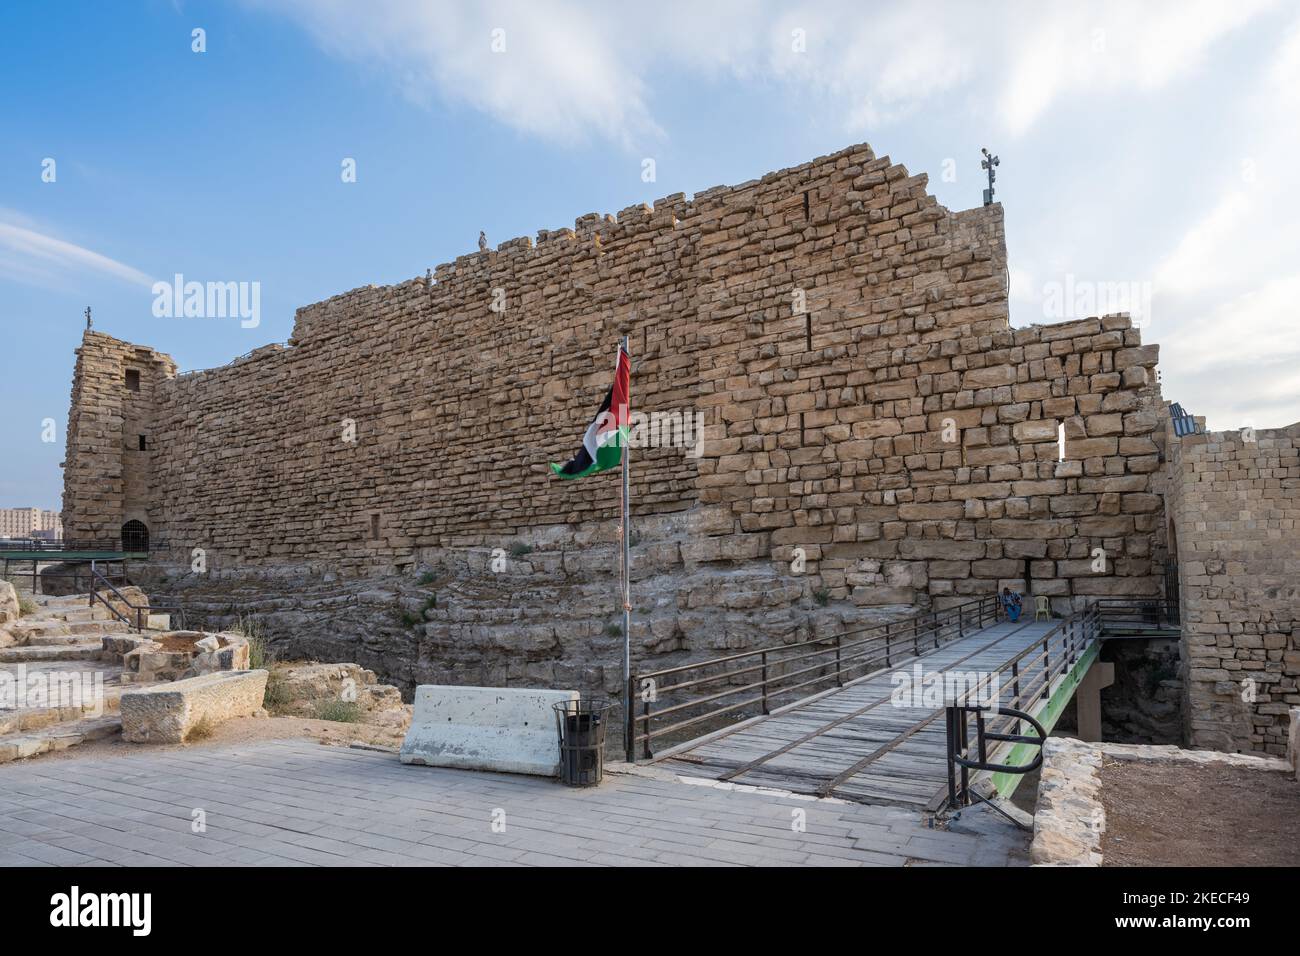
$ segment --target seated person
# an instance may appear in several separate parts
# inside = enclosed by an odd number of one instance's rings
[[[1022,602],[1021,595],[1017,592],[1012,592],[1009,587],[1004,587],[1001,598],[1004,607],[1009,621],[1013,622],[1017,621],[1020,615],[1022,607]]]

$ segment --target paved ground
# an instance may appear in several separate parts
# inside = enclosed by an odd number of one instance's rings
[[[608,774],[600,789],[578,791],[538,778],[405,766],[392,754],[290,740],[165,752],[145,750],[126,756],[24,761],[0,767],[0,865],[328,865],[904,865],[1025,863],[1025,836],[988,811],[969,811],[947,831],[927,829],[915,811],[801,798],[625,774]],[[207,832],[192,832],[195,811],[203,811]],[[806,830],[797,832],[795,810],[806,810]]]

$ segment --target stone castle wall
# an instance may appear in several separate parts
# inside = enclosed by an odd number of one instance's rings
[[[1152,554],[1164,545],[1161,500],[1154,486],[1163,438],[1154,368],[1158,354],[1122,316],[1011,330],[1001,206],[949,213],[926,190],[926,179],[859,146],[751,182],[579,219],[573,229],[548,231],[437,267],[429,280],[360,289],[299,310],[292,338],[217,369],[176,376],[164,356],[90,332],[80,350],[70,425],[64,514],[68,536],[102,533],[138,513],[181,562],[198,546],[223,568],[379,575],[412,569],[451,549],[491,548],[614,519],[617,475],[560,483],[545,464],[568,459],[609,382],[617,339],[631,336],[634,410],[701,412],[707,436],[698,459],[677,448],[636,449],[632,473],[634,516],[688,514],[692,530],[680,546],[683,562],[726,569],[759,561],[795,583],[794,594],[862,606],[951,603],[1013,583],[1052,597],[1060,610],[1087,596],[1158,593]],[[149,401],[114,393],[124,366],[145,357]],[[151,450],[131,452],[137,424]],[[1066,428],[1065,460],[1058,461],[1057,426]],[[125,421],[136,407],[149,411],[147,422]]]
[[[1300,426],[1256,431],[1252,442],[1240,431],[1170,437],[1166,506],[1177,553],[1183,617],[1186,707],[1189,744],[1194,747],[1286,754],[1287,710],[1300,701]]]

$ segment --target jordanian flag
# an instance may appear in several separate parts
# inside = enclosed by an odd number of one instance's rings
[[[576,479],[617,467],[622,459],[622,451],[628,435],[630,368],[630,359],[626,350],[620,346],[614,379],[594,419],[585,432],[582,446],[570,461],[562,466],[554,463],[549,464],[552,470],[560,479]]]

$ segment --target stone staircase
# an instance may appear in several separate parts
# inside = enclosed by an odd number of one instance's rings
[[[121,721],[118,712],[122,686],[120,666],[101,661],[102,637],[129,631],[105,606],[88,607],[86,596],[50,597],[34,596],[39,611],[7,626],[8,634],[16,643],[0,649],[0,671],[8,675],[0,700],[0,764],[74,746],[120,733]]]

